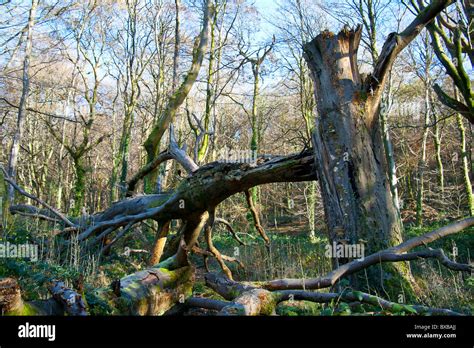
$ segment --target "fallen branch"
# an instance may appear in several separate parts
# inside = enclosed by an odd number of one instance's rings
[[[185,301],[185,305],[188,307],[194,307],[220,311],[221,310],[225,307],[229,305],[229,302],[220,300],[206,298],[198,297],[190,297]]]
[[[200,167],[187,155],[185,144],[181,149],[178,145],[174,134],[174,130],[172,126],[170,126],[169,131],[169,145],[168,149],[162,152],[151,161],[142,168],[128,181],[127,195],[131,196],[135,190],[136,186],[140,180],[149,174],[154,170],[162,163],[168,160],[174,159],[181,164],[188,174],[191,174]]]
[[[207,257],[214,257],[214,255],[212,252],[205,250],[202,249],[196,246],[195,245],[192,249],[192,252],[198,254],[203,255]],[[225,261],[238,263],[237,264],[242,268],[245,268],[244,264],[238,259],[234,257],[228,256],[224,254],[220,254],[222,259]]]
[[[231,234],[236,241],[241,245],[244,246],[246,245],[240,238],[236,233],[233,228],[231,224],[226,220],[222,218],[216,218],[214,222],[215,223],[219,223],[224,225]]]
[[[355,302],[369,304],[391,312],[398,312],[402,311],[411,312],[416,311],[416,314],[441,315],[446,315],[459,316],[463,314],[447,309],[435,308],[419,305],[406,305],[393,302],[383,299],[383,298],[358,291],[354,292],[330,293],[313,292],[301,290],[282,290],[274,293],[276,294],[278,303],[284,301],[291,300],[302,300],[320,303],[328,303],[333,301],[350,303]]]
[[[87,316],[86,307],[81,295],[66,286],[63,282],[59,281],[53,281],[49,289],[54,299],[59,303],[60,303],[66,313],[71,316]]]
[[[216,274],[206,274],[205,279],[207,285],[230,302],[225,306],[220,309],[219,315],[273,315],[278,304],[284,301],[302,300],[320,303],[341,302],[352,303],[356,302],[372,305],[388,311],[398,313],[404,311],[418,314],[437,315],[461,315],[463,314],[447,309],[433,308],[420,305],[408,305],[391,302],[380,297],[357,291],[346,291],[339,293],[329,293],[315,292],[303,290],[292,290],[270,291],[230,280]]]
[[[316,278],[304,279],[282,279],[260,282],[253,282],[257,286],[269,290],[300,289],[319,289],[333,286],[340,279],[373,265],[383,262],[393,262],[413,260],[421,257],[426,258],[432,257],[441,260],[442,264],[456,270],[468,271],[472,270],[472,266],[455,264],[438,251],[431,250],[406,254],[406,252],[420,245],[425,245],[438,239],[449,235],[457,233],[471,226],[474,226],[474,218],[468,218],[448,225],[421,236],[413,238],[394,247],[389,248],[363,258],[352,261],[341,266],[324,276]]]
[[[16,190],[22,195],[29,198],[38,203],[50,211],[59,219],[63,222],[70,227],[79,227],[70,221],[67,217],[51,206],[42,200],[35,196],[27,192],[17,185],[14,180],[8,177],[6,170],[0,164],[0,168],[4,175],[4,180],[7,182]]]
[[[149,262],[150,266],[157,264],[160,260],[163,254],[164,249],[168,234],[169,233],[170,221],[158,221],[158,231],[156,231],[156,234],[153,246],[152,245],[151,256]]]
[[[227,198],[239,192],[245,191],[252,187],[266,183],[292,181],[306,181],[316,179],[313,169],[314,163],[314,158],[310,150],[299,154],[275,158],[265,161],[259,165],[253,166],[246,163],[223,163],[215,162],[204,166],[195,171],[192,176],[185,178],[176,189],[174,193],[141,196],[117,202],[104,212],[93,216],[88,227],[79,236],[79,242],[109,228],[117,229],[131,222],[136,223],[147,219],[164,220],[178,219],[186,220],[191,216],[206,212],[211,210]]]

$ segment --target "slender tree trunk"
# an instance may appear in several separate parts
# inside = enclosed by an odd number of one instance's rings
[[[445,198],[444,197],[444,169],[441,154],[441,136],[437,116],[433,111],[434,130],[433,137],[436,156],[436,162],[437,166],[438,182],[439,188],[441,192],[441,199]]]
[[[299,73],[300,110],[305,123],[308,139],[311,139],[311,135],[313,131],[314,123],[314,117],[313,113],[314,103],[314,97],[311,91],[311,83],[302,55],[298,62]],[[315,237],[315,218],[316,196],[316,181],[312,181],[308,186],[309,191],[306,198],[307,211],[309,230],[309,236],[312,241]],[[304,39],[302,36],[301,40],[303,43]]]
[[[8,197],[7,184],[5,180],[4,179],[4,173],[1,169],[0,172],[0,236],[4,236],[2,234],[6,229],[8,225],[8,220],[9,202]]]
[[[256,61],[252,63],[252,68],[254,79],[252,106],[251,119],[251,128],[252,132],[251,136],[250,147],[252,157],[257,156],[258,151],[259,139],[258,114],[259,83],[259,73],[260,65]],[[259,215],[258,204],[258,187],[254,187],[250,189],[250,196],[248,197],[249,209],[247,213],[247,219],[250,224],[250,228],[252,232],[255,232],[255,227],[258,223],[258,219],[254,218]],[[251,205],[254,207],[253,209],[249,206]],[[251,223],[253,220],[253,224]]]
[[[175,41],[174,45],[173,68],[173,92],[177,89],[178,83],[178,71],[179,61],[180,53],[179,55],[180,45],[180,15],[179,17],[180,9],[180,0],[175,0]]]
[[[458,127],[460,133],[461,149],[461,155],[463,175],[463,179],[465,190],[467,196],[469,216],[474,216],[474,199],[471,181],[470,176],[469,166],[468,155],[466,144],[466,140],[465,129],[462,116],[459,114],[456,115]]]
[[[426,164],[426,148],[428,135],[429,131],[430,117],[430,111],[431,107],[430,102],[430,97],[429,84],[427,80],[425,83],[425,107],[424,122],[422,138],[421,149],[421,153],[418,165],[418,172],[417,179],[418,183],[416,211],[416,220],[417,226],[423,226],[423,211],[424,189],[424,175]]]
[[[315,216],[316,194],[316,181],[313,181],[308,185],[309,191],[306,204],[307,206],[308,221],[309,229],[309,236],[312,241],[315,237]]]
[[[468,211],[470,216],[474,216],[474,199],[471,181],[470,178],[469,162],[468,153],[466,145],[467,144],[466,137],[466,133],[462,117],[460,114],[456,114],[458,128],[460,133],[461,149],[461,156],[463,175],[463,180],[468,203]],[[456,87],[457,86],[453,85],[454,91],[455,99],[459,100],[458,92]]]
[[[390,137],[390,130],[388,118],[392,103],[392,76],[390,71],[390,75],[388,83],[388,87],[384,98],[382,98],[380,112],[380,125],[382,129],[382,141],[383,141],[385,157],[387,165],[387,172],[393,201],[398,215],[400,215],[400,204],[398,190],[398,180],[396,170],[395,155],[394,155],[392,143]]]
[[[32,48],[32,42],[33,30],[38,0],[32,0],[29,15],[27,27],[27,35],[24,60],[23,63],[23,84],[22,93],[19,106],[17,121],[17,127],[14,136],[10,152],[10,156],[8,172],[9,176],[15,180],[17,175],[17,167],[20,144],[22,137],[24,124],[26,115],[27,101],[30,87],[29,74],[30,60]],[[9,186],[8,191],[8,197],[11,203],[14,198],[14,190],[12,186]]]
[[[120,171],[120,197],[121,199],[125,197],[127,189],[126,183],[128,168],[129,152],[129,148],[132,131],[134,120],[134,113],[135,101],[132,101],[132,104],[126,106],[125,115],[122,134],[118,153],[120,164],[121,162]]]
[[[214,102],[214,98],[213,94],[214,90],[213,83],[214,66],[215,58],[215,29],[217,22],[217,13],[210,25],[210,42],[209,57],[208,70],[206,92],[206,100],[204,120],[204,129],[205,133],[202,139],[202,143],[199,149],[197,161],[200,163],[204,160],[207,154],[209,147],[209,129],[211,118],[211,113],[213,108]]]
[[[72,216],[79,216],[84,205],[85,199],[85,191],[86,171],[83,157],[75,157],[73,159],[75,174],[75,178],[73,190],[74,194],[74,204],[72,212]]]
[[[62,163],[63,156],[65,147],[64,147],[66,132],[66,121],[63,121],[63,123],[61,133],[61,140],[59,152],[58,157],[59,157],[58,164],[58,181],[57,186],[58,188],[56,196],[56,209],[61,210],[63,194],[63,187],[64,169]]]

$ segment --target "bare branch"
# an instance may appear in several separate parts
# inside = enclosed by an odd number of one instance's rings
[[[67,217],[51,206],[42,200],[35,196],[27,192],[20,187],[9,177],[8,176],[6,170],[0,164],[0,169],[4,174],[4,180],[7,182],[16,190],[22,195],[29,198],[43,206],[47,209],[49,210],[57,217],[67,225],[71,227],[78,227],[77,225],[70,221]]]

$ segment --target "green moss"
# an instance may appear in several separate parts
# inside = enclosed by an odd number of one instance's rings
[[[321,304],[308,301],[283,301],[276,306],[276,312],[278,315],[301,316],[316,316],[320,315],[321,308]]]
[[[39,313],[39,309],[33,305],[24,302],[20,309],[13,310],[4,314],[6,316],[33,316],[41,314]]]
[[[206,298],[220,300],[225,300],[222,296],[210,288],[206,286],[204,282],[200,281],[195,283],[192,289],[192,292],[193,296],[203,297]]]
[[[273,296],[269,295],[268,298],[268,300],[264,302],[260,312],[263,315],[268,315],[268,316],[276,314],[275,313],[276,309],[275,309],[277,304],[276,300]]]
[[[165,203],[167,201],[168,197],[163,197],[165,198],[158,198],[155,200],[151,202],[147,205],[147,208],[153,208],[158,207]]]
[[[88,309],[90,315],[109,315],[114,314],[115,307],[116,305],[114,301],[115,297],[110,289],[92,289],[85,291],[83,298],[87,301],[87,305]]]
[[[397,301],[400,295],[403,295],[404,301],[407,303],[416,302],[418,299],[415,288],[418,288],[415,279],[411,277],[409,265],[407,262],[399,262],[394,264],[386,263],[382,266],[383,272],[385,275],[385,279],[383,279],[383,287],[388,294],[390,299]],[[413,279],[410,281],[410,277]]]

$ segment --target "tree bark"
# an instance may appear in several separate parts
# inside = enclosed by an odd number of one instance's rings
[[[330,241],[338,243],[366,243],[366,252],[371,253],[402,242],[402,224],[391,196],[390,187],[386,177],[379,117],[381,96],[390,71],[397,56],[451,1],[447,0],[435,0],[409,24],[403,32],[389,35],[376,62],[373,73],[364,80],[360,75],[357,60],[357,53],[361,38],[361,26],[352,31],[346,28],[336,35],[328,31],[323,32],[304,46],[304,56],[312,74],[318,111],[313,138],[316,169],[320,183]],[[370,275],[369,286],[380,287],[384,279],[402,275],[407,280],[412,278],[407,265],[389,272]],[[348,261],[334,258],[333,266]]]
[[[152,162],[158,154],[160,143],[165,132],[169,127],[175,116],[178,109],[182,104],[186,98],[198,76],[203,60],[207,48],[209,35],[208,31],[210,22],[214,15],[214,8],[209,0],[204,3],[204,11],[203,26],[199,36],[195,42],[193,50],[191,66],[184,80],[177,90],[173,92],[172,96],[169,99],[165,108],[156,124],[153,127],[149,135],[143,145],[147,153],[147,163]],[[152,186],[156,181],[156,169],[149,175],[145,186]],[[149,187],[145,187],[145,191],[151,191]]]
[[[32,0],[29,15],[27,27],[27,35],[25,51],[25,55],[23,63],[23,84],[22,93],[19,106],[17,121],[17,127],[14,136],[10,152],[8,175],[14,180],[16,180],[17,167],[18,157],[26,114],[28,94],[29,94],[30,83],[29,76],[30,60],[32,48],[32,41],[33,29],[35,22],[35,18],[38,0]],[[13,202],[14,196],[14,191],[13,187],[9,187],[8,196],[10,202]]]
[[[337,35],[325,31],[305,46],[305,56],[313,75],[319,115],[313,135],[314,149],[316,164],[325,210],[330,240],[337,243],[345,240],[350,243],[360,243],[364,240],[370,253],[401,242],[402,225],[392,200],[384,169],[383,147],[380,138],[379,122],[372,122],[370,128],[366,121],[366,102],[368,97],[364,93],[357,63],[357,51],[361,35],[361,28],[350,31],[343,30]],[[336,258],[334,266],[339,263]]]

